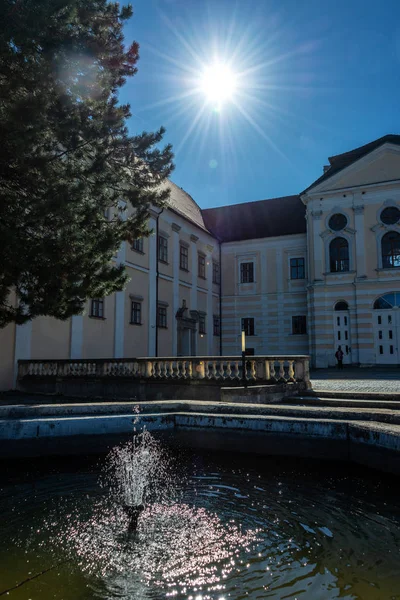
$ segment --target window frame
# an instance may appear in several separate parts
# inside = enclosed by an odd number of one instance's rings
[[[291,323],[292,330],[291,334],[294,335],[307,335],[307,316],[305,315],[292,315],[292,325]]]
[[[198,252],[198,277],[205,280],[206,278],[206,256],[200,252]]]
[[[305,271],[305,258],[303,257],[291,257],[290,260],[289,264],[290,272],[290,280],[301,280],[306,278]],[[302,276],[299,276],[299,270],[302,269]],[[297,276],[293,276],[293,270],[295,270]],[[298,264],[292,264],[293,261],[297,261],[297,263]],[[298,261],[302,261],[302,265],[298,263]]]
[[[142,325],[142,302],[136,301],[138,300],[131,300],[131,309],[130,320],[130,324],[135,325]],[[139,313],[138,321],[136,318]]]
[[[350,245],[348,240],[344,237],[339,235],[334,237],[329,243],[328,249],[329,255],[329,273],[346,273],[350,271]],[[347,258],[341,258],[340,254],[341,248],[347,248]],[[342,245],[337,248],[333,248],[333,247],[333,244],[339,240],[343,241]],[[339,254],[337,258],[333,257],[332,252],[333,249]],[[337,268],[338,266],[342,267],[344,266],[346,268]],[[333,264],[335,266],[333,269]]]
[[[341,232],[345,230],[349,225],[349,217],[345,212],[337,211],[333,212],[327,216],[326,224],[328,229],[336,236]],[[344,217],[346,221],[343,227],[342,227],[338,229],[334,229],[330,224],[331,220],[335,217],[336,217],[339,216]]]
[[[92,298],[91,301],[90,314],[88,315],[92,318],[101,319],[105,319],[104,313],[105,315],[105,307],[104,298]]]
[[[240,264],[240,283],[242,284],[246,284],[255,283],[254,272],[255,271],[254,266],[254,262],[253,260],[251,261],[241,261]],[[251,264],[251,269],[250,267]]]
[[[158,261],[159,261],[165,264],[168,264],[168,239],[166,236],[159,234],[158,239]]]
[[[139,253],[140,254],[144,254],[144,247],[143,238],[135,238],[132,242],[131,249],[135,252]]]
[[[157,326],[158,328],[167,329],[168,327],[168,319],[167,306],[163,304],[158,304],[157,309]]]
[[[391,227],[400,225],[400,215],[398,220],[391,223],[385,223],[382,219],[382,214],[389,209],[396,209],[399,213],[400,211],[400,207],[395,204],[389,204],[382,207],[379,212],[379,218],[380,224],[381,222],[384,227]]]
[[[241,320],[241,331],[245,331],[246,338],[247,337],[252,337],[256,335],[255,332],[255,318],[253,317],[242,317]]]
[[[381,247],[381,253],[382,269],[393,269],[400,268],[400,232],[393,230],[389,230],[382,236],[380,245]],[[384,253],[384,243],[387,244],[384,239],[391,235],[395,235],[397,243],[397,253],[392,252],[395,246],[390,239],[390,245],[391,251],[388,253]],[[388,264],[384,259],[390,259]],[[394,263],[396,259],[397,264]]]
[[[180,270],[187,272],[189,272],[189,248],[184,244],[180,243],[179,265]]]

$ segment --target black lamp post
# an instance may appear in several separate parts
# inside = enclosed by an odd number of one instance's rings
[[[246,345],[245,334],[245,330],[243,329],[241,333],[241,339],[242,359],[242,372],[243,386],[247,388],[246,367]]]

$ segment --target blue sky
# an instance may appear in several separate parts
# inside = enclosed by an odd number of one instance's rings
[[[120,95],[121,100],[130,102],[133,115],[129,124],[131,131],[154,130],[163,124],[167,129],[165,140],[173,145],[176,154],[173,181],[190,193],[202,208],[217,206],[299,193],[321,174],[329,156],[346,151],[389,133],[400,133],[400,0],[388,0],[248,0],[134,0],[134,15],[125,28],[126,42],[136,40],[141,46],[138,74],[127,82]],[[197,88],[203,68],[216,60],[228,62],[238,77],[238,89],[231,102],[226,103],[216,112]]]

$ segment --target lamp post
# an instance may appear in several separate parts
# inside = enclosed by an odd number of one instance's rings
[[[247,388],[246,369],[246,346],[245,331],[243,328],[241,335],[241,340],[242,360],[242,372],[243,386]]]

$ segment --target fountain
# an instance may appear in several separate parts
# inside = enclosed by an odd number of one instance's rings
[[[130,441],[114,448],[98,467],[80,457],[78,462],[48,459],[41,472],[34,461],[10,468],[0,479],[0,594],[15,600],[39,597],[43,600],[54,598],[89,600],[157,600],[170,598],[186,600],[214,600],[298,597],[326,600],[339,597],[369,600],[396,597],[400,584],[398,565],[400,541],[400,522],[397,497],[392,485],[381,476],[347,466],[299,461],[221,453],[217,455],[170,449],[144,429]]]

